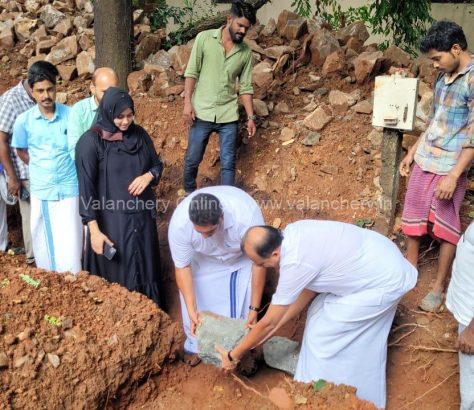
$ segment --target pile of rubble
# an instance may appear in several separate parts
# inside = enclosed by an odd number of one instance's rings
[[[359,89],[376,75],[389,71],[392,66],[404,68],[408,76],[421,78],[419,93],[420,103],[418,107],[416,133],[425,129],[433,96],[431,86],[435,76],[435,71],[430,60],[422,57],[412,59],[410,55],[394,45],[383,52],[379,50],[377,44],[363,45],[370,36],[363,22],[356,22],[338,31],[332,31],[326,22],[316,19],[305,19],[285,9],[279,16],[277,23],[272,19],[265,25],[257,24],[250,29],[244,41],[252,48],[254,61],[253,80],[255,88],[254,103],[256,114],[263,119],[270,118],[271,114],[288,113],[290,108],[281,98],[278,103],[274,97],[281,96],[281,88],[290,80],[298,84],[293,89],[293,93],[300,96],[305,105],[303,110],[309,113],[298,126],[303,125],[307,131],[305,135],[310,145],[317,137],[309,132],[319,132],[338,115],[349,110],[357,113],[372,114],[372,97],[364,99]],[[186,45],[176,46],[167,51],[163,50],[151,54],[143,61],[143,68],[130,74],[128,84],[132,93],[153,96],[165,96],[172,100],[183,92],[183,75],[191,51],[193,40]],[[339,79],[353,85],[353,93],[342,92],[337,86],[328,89],[328,80],[335,85]],[[295,137],[295,129],[284,127],[281,139],[288,142]],[[307,67],[313,68],[304,79],[296,73]],[[267,125],[272,121],[264,121],[263,126]]]
[[[379,50],[377,44],[364,45],[370,36],[363,22],[356,22],[334,32],[327,23],[317,18],[306,19],[284,9],[280,14],[277,21],[270,19],[266,25],[256,24],[249,31],[244,41],[252,48],[254,61],[253,78],[255,89],[254,104],[257,115],[263,119],[263,126],[272,125],[271,114],[288,113],[290,107],[281,99],[277,102],[275,97],[281,96],[281,88],[291,80],[296,84],[293,88],[293,94],[299,96],[304,104],[302,111],[308,113],[304,119],[296,123],[296,127],[283,127],[281,138],[283,142],[292,140],[300,133],[310,146],[319,139],[318,133],[337,116],[349,112],[372,114],[372,96],[364,98],[359,89],[376,75],[387,71],[393,66],[406,68],[408,75],[421,77],[416,132],[422,131],[426,126],[433,95],[431,87],[435,74],[431,61],[422,57],[414,59],[398,47],[392,46],[383,52]],[[78,76],[85,79],[94,71],[95,46],[93,24],[93,5],[91,0],[1,0],[0,5],[0,47],[3,51],[2,62],[8,66],[12,47],[18,47],[20,55],[26,57],[28,66],[39,60],[49,61],[57,66],[64,84]],[[184,92],[183,76],[191,51],[193,41],[175,46],[168,50],[161,49],[164,35],[163,30],[152,34],[150,23],[142,10],[135,10],[134,15],[135,53],[136,65],[140,70],[132,72],[127,81],[132,94],[146,94],[151,97],[166,97],[171,100]],[[344,92],[337,86],[339,79],[354,85],[352,93]],[[14,66],[9,74],[17,77],[21,72]]]
[[[39,60],[46,60],[57,66],[62,80],[66,83],[78,76],[82,78],[88,78],[93,72],[95,68],[95,47],[93,23],[93,2],[89,0],[66,0],[62,1],[42,0],[1,0],[0,5],[0,49],[3,55],[2,62],[7,64],[10,60],[12,51],[18,47],[20,53],[27,61],[27,67]],[[150,23],[142,10],[135,10],[134,15],[134,32],[136,43],[135,53],[138,64],[160,48],[163,35],[161,31],[155,33],[151,33]],[[20,74],[15,66],[9,73],[14,77]]]

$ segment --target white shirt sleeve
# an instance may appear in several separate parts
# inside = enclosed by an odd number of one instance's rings
[[[185,227],[180,227],[173,221],[173,217],[169,226],[168,235],[168,239],[172,258],[176,268],[183,268],[190,265],[194,251],[192,246],[191,237],[191,233],[187,233]]]
[[[305,289],[316,276],[318,272],[316,272],[314,267],[303,263],[297,263],[293,262],[280,266],[280,275],[276,291],[272,298],[272,305],[289,305],[296,301],[303,289]]]

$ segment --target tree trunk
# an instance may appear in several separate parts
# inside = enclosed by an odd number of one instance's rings
[[[177,30],[169,34],[170,41],[170,45],[181,44],[185,43],[195,37],[199,32],[219,27],[225,24],[229,11],[224,11],[214,15],[197,21],[191,25]],[[248,3],[253,5],[256,11],[257,10],[267,3],[271,2],[271,0],[247,0]]]
[[[118,75],[120,87],[127,89],[127,77],[132,69],[133,33],[132,0],[95,0],[94,5],[94,30],[96,46],[96,58],[95,63],[96,67],[102,67],[106,66],[114,69]]]

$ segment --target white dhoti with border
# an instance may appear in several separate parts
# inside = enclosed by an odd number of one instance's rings
[[[31,193],[31,230],[33,249],[37,267],[40,268],[60,272],[70,272],[75,274],[81,270],[81,256],[82,248],[83,228],[79,212],[79,204],[77,196],[58,200],[40,200]]]
[[[195,257],[192,262],[191,266],[193,279],[193,284],[197,307],[198,312],[203,311],[210,311],[223,316],[231,318],[247,318],[249,312],[248,308],[251,300],[252,268],[252,262],[246,258],[242,258],[237,262],[230,265],[211,263],[204,258]],[[196,338],[190,335],[190,323],[188,314],[184,300],[181,294],[180,295],[182,316],[184,329],[187,337],[184,346],[185,351],[191,353],[198,353],[198,347]]]
[[[399,300],[408,290],[383,294],[381,290],[368,290],[342,297],[331,294],[321,294],[312,303],[308,311],[302,346],[295,375],[296,380],[306,382],[322,379],[338,384],[345,384],[357,387],[357,397],[373,402],[378,408],[384,408],[386,403],[386,374],[387,340]],[[414,274],[413,287],[416,282],[416,274]]]

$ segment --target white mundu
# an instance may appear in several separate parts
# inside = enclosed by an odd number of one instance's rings
[[[272,299],[272,305],[289,305],[295,301],[304,288],[320,293],[309,307],[300,355],[295,375],[296,380],[304,382],[323,379],[339,384],[355,385],[359,397],[373,402],[377,407],[385,407],[386,397],[386,372],[387,338],[396,310],[397,305],[402,296],[415,286],[418,272],[404,257],[391,241],[378,233],[340,222],[305,220],[288,225],[283,234],[284,238],[281,246],[280,275],[277,289]]]
[[[241,240],[249,227],[264,224],[262,213],[254,199],[242,190],[231,186],[217,186],[200,189],[194,192],[183,200],[178,206],[174,212],[169,225],[168,237],[171,253],[176,268],[183,268],[191,265],[194,290],[198,312],[208,310],[228,317],[247,318],[251,295],[252,262],[241,252]],[[195,230],[189,216],[189,205],[192,198],[199,193],[206,193],[211,194],[218,198],[223,210],[223,224],[211,237],[205,238]],[[183,299],[181,296],[181,307],[184,327],[187,338],[185,345],[185,351],[192,353],[197,353],[197,346],[196,339],[189,334],[189,316]]]
[[[81,258],[83,231],[83,227],[79,213],[79,202],[77,196],[63,199],[55,201],[51,200],[47,201],[38,199],[34,194],[31,194],[31,216],[30,220],[33,249],[35,256],[36,266],[40,268],[60,272],[70,272],[76,275],[81,269]]]

